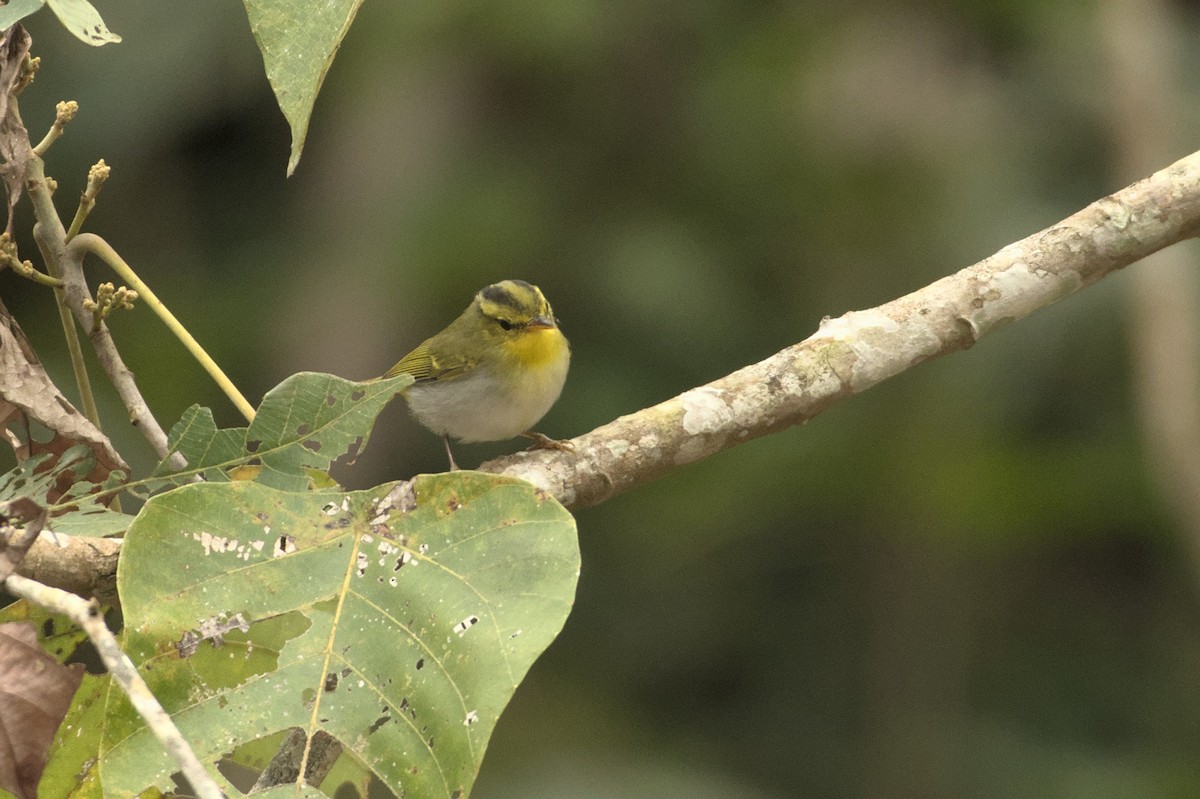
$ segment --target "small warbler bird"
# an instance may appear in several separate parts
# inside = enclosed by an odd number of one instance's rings
[[[413,416],[426,427],[443,437],[452,470],[458,468],[450,448],[449,437],[465,442],[498,441],[521,435],[534,439],[536,446],[562,448],[562,444],[531,430],[557,400],[564,385],[571,351],[547,300],[538,288],[522,280],[505,280],[480,290],[468,308],[443,330],[422,343],[386,372],[384,379],[407,373],[416,381],[403,392]]]

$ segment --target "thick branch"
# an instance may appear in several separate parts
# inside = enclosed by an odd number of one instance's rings
[[[51,536],[43,532],[26,554],[17,570],[18,574],[87,598],[95,598],[105,604],[116,602],[116,571],[121,543],[120,539],[77,536]]]
[[[765,360],[647,409],[623,417],[572,440],[574,452],[548,450],[512,455],[485,463],[480,469],[523,478],[548,491],[570,508],[590,506],[732,446],[808,421],[836,402],[867,389],[919,363],[972,346],[982,336],[1053,303],[1150,254],[1200,232],[1200,153],[1196,153],[961,271],[879,307],[824,320],[815,334]]]
[[[524,478],[573,508],[592,506],[692,462],[750,440],[808,421],[830,406],[922,362],[970,347],[979,338],[1058,300],[1147,255],[1200,232],[1200,153],[1196,153],[1144,180],[1092,204],[1054,226],[1008,246],[987,259],[883,306],[823,321],[817,333],[767,359],[647,409],[623,417],[572,440],[574,451],[545,450],[519,453],[482,464],[480,470]],[[71,546],[104,548],[113,558],[97,557],[88,562],[106,570],[98,579],[111,581],[116,561],[110,540],[75,537]],[[21,572],[53,584],[61,584],[43,571],[55,559],[49,555],[35,568],[40,542],[27,557]]]

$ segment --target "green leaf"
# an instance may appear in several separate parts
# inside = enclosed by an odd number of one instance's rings
[[[464,797],[474,781],[495,722],[532,663],[559,632],[573,601],[580,560],[573,519],[556,501],[524,482],[480,473],[456,472],[355,492],[289,492],[250,482],[188,485],[150,499],[128,532],[117,573],[125,618],[124,648],[203,761],[211,766],[236,747],[281,730],[327,731],[398,796]],[[174,766],[125,701],[112,692],[100,766],[106,794],[133,794],[151,786],[166,787]]]
[[[151,476],[167,478],[167,482],[178,485],[189,481],[196,474],[202,475],[206,480],[223,482],[229,479],[224,470],[245,461],[248,456],[245,450],[245,428],[217,429],[211,409],[194,405],[187,409],[168,434],[168,452],[181,454],[188,464],[188,468],[181,473],[174,467],[170,455],[161,462]]]
[[[0,623],[19,622],[29,622],[35,625],[39,644],[60,663],[64,663],[75,654],[76,648],[88,639],[86,634],[76,626],[69,618],[23,600],[18,600],[0,609]]]
[[[82,682],[51,746],[47,765],[38,787],[38,799],[81,799],[85,797],[102,797],[102,793],[96,766],[105,716],[105,698],[110,687],[111,677],[107,674],[100,676],[84,674]]]
[[[246,433],[246,447],[257,456],[263,468],[259,481],[281,488],[302,489],[309,484],[308,469],[327,470],[334,460],[346,453],[355,454],[365,446],[376,416],[391,399],[413,381],[410,376],[354,383],[332,375],[317,373],[299,373],[286,379],[266,395]]]
[[[249,428],[217,429],[210,409],[191,406],[169,433],[168,444],[172,453],[180,453],[189,463],[186,469],[176,471],[168,456],[145,482],[153,487],[185,484],[197,473],[212,482],[228,481],[227,470],[246,465],[261,465],[257,480],[279,488],[302,491],[314,484],[313,470],[325,472],[336,458],[359,451],[366,444],[375,419],[384,406],[413,381],[407,374],[390,379],[353,382],[329,374],[302,372],[289,377],[265,395]]]
[[[119,43],[123,38],[108,29],[98,11],[86,0],[45,0],[59,20],[72,34],[85,43],[94,46],[99,46],[109,43]]]
[[[46,526],[54,533],[66,535],[100,537],[110,537],[119,535],[127,530],[135,517],[131,515],[112,511],[105,507],[92,503],[70,512],[49,519]]]
[[[10,0],[7,5],[0,7],[0,30],[6,29],[26,17],[42,8],[47,0]]]
[[[292,148],[287,170],[289,177],[298,164],[315,100],[336,53],[363,0],[331,0],[316,3],[305,0],[244,0],[252,31],[263,57],[266,74],[292,132]]]

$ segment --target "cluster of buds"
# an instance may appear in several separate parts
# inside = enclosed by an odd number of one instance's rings
[[[111,167],[106,164],[102,158],[88,170],[87,187],[83,195],[84,202],[94,203],[96,197],[104,183],[110,175],[111,171]]]
[[[93,330],[98,331],[102,322],[112,311],[117,309],[132,310],[138,297],[137,292],[124,286],[116,287],[109,281],[98,286],[95,300],[88,299],[84,301],[84,309],[92,313],[93,319]]]
[[[40,56],[29,57],[27,54],[21,66],[22,67],[17,82],[13,89],[14,96],[21,93],[34,79],[40,67],[41,61]]]
[[[12,235],[7,230],[0,234],[0,267],[6,267],[18,269],[20,263],[16,243],[13,239]]]

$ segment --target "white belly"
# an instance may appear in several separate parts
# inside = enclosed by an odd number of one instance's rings
[[[559,362],[538,370],[535,376],[526,375],[518,381],[496,379],[493,375],[479,370],[454,380],[413,384],[405,392],[411,413],[422,424],[437,434],[445,434],[464,442],[505,440],[531,430],[559,397],[567,374],[569,355],[565,355]]]

